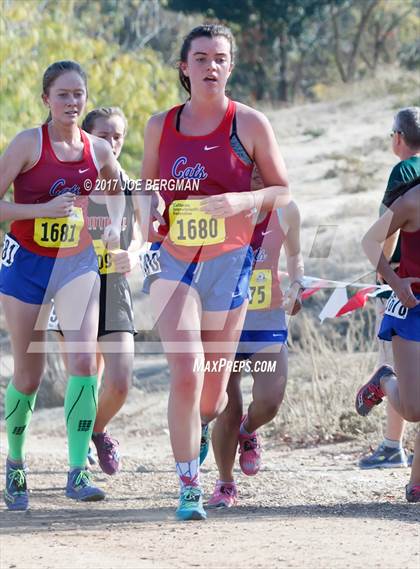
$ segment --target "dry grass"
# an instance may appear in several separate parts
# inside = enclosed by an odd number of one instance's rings
[[[376,445],[384,435],[383,430],[385,414],[385,404],[375,410],[368,417],[362,418],[355,412],[354,403],[357,390],[366,380],[377,365],[376,340],[373,335],[374,325],[374,313],[373,304],[363,310],[353,313],[350,316],[328,321],[321,326],[315,314],[319,311],[313,307],[299,318],[291,330],[291,347],[289,353],[289,379],[284,402],[278,415],[267,430],[267,434],[292,446],[305,446],[357,439],[368,445]],[[410,425],[407,430],[408,446],[412,446],[416,425]]]
[[[320,101],[328,102],[339,100],[342,107],[346,110],[369,98],[383,98],[390,95],[397,97],[403,98],[405,102],[402,106],[408,106],[409,104],[418,104],[418,96],[416,101],[416,95],[418,94],[419,80],[416,75],[395,65],[382,65],[376,75],[359,80],[352,83],[346,83],[337,82],[336,84],[323,86],[322,94],[319,98]],[[412,99],[412,103],[408,99]]]
[[[376,151],[381,152],[387,148],[388,141],[375,136],[368,140],[364,145],[350,149],[347,153],[343,153],[335,151],[327,154],[322,154],[315,157],[312,162],[316,163],[322,160],[328,163],[333,162],[333,166],[327,168],[323,176],[324,180],[338,178],[341,186],[340,191],[346,194],[365,193],[372,189],[372,184],[376,182],[375,177],[380,174],[383,167],[383,164],[372,159],[372,153]]]

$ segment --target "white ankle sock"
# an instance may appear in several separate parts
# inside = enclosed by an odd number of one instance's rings
[[[383,441],[383,443],[386,447],[396,449],[402,449],[402,441],[400,440],[392,440],[385,437]]]
[[[176,462],[176,470],[179,477],[180,485],[182,491],[183,487],[192,485],[194,486],[198,486],[200,481],[199,464],[199,457],[187,462]]]

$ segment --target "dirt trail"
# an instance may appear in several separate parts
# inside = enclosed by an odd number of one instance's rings
[[[106,501],[90,505],[68,502],[63,491],[66,472],[66,450],[64,446],[64,423],[61,409],[39,410],[34,416],[29,443],[31,510],[26,513],[1,512],[1,569],[62,569],[84,566],[94,569],[183,567],[258,568],[380,568],[418,569],[420,565],[419,545],[420,507],[405,503],[403,490],[408,474],[407,469],[379,472],[362,472],[355,466],[360,447],[352,443],[291,451],[271,438],[265,438],[264,468],[256,478],[248,478],[238,473],[241,505],[229,511],[210,512],[207,522],[177,523],[173,517],[177,496],[177,485],[173,470],[165,413],[167,390],[163,381],[145,391],[134,388],[129,402],[113,424],[112,432],[121,441],[124,458],[123,470],[117,477],[108,477],[95,467],[95,481],[108,492]],[[216,478],[214,459],[210,455],[203,469],[203,483],[207,497]],[[4,465],[4,430],[1,461]],[[245,389],[249,394],[250,382],[245,381]]]

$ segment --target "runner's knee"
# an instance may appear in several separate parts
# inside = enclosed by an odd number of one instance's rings
[[[17,368],[14,375],[13,384],[17,390],[28,395],[34,393],[38,389],[41,382],[42,377],[43,373],[43,366],[39,368],[29,369],[21,369]]]
[[[281,404],[282,398],[276,400],[266,399],[261,402],[263,406],[267,420],[270,420],[274,418],[277,414],[279,410]]]
[[[97,371],[96,356],[91,354],[69,354],[69,360],[68,364],[70,373],[77,376],[89,376],[96,375]]]
[[[132,362],[121,358],[114,361],[106,361],[105,366],[105,371],[103,381],[103,387],[119,395],[123,395],[128,393],[131,384],[133,371],[132,367]]]
[[[222,413],[226,407],[228,399],[227,393],[223,392],[210,400],[202,401],[200,407],[200,412],[202,417],[206,417],[207,420],[212,420]]]
[[[171,384],[171,390],[174,391],[181,396],[188,399],[192,398],[195,399],[199,397],[200,387],[201,383],[200,379],[196,374],[191,371],[185,370],[183,373],[180,369],[178,373],[172,373]]]
[[[229,398],[228,404],[223,414],[223,423],[227,430],[234,430],[239,428],[242,418],[243,412],[242,402],[234,401]]]
[[[402,406],[402,416],[406,421],[411,422],[419,422],[420,420],[420,409],[419,405],[416,405],[406,404]]]
[[[120,373],[112,376],[107,383],[107,378],[105,376],[104,383],[104,389],[107,389],[107,384],[109,391],[113,393],[117,397],[121,398],[127,396],[131,383],[131,376],[126,373]]]

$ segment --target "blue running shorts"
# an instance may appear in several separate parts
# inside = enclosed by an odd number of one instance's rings
[[[0,293],[14,297],[24,302],[32,304],[47,304],[61,288],[77,277],[90,271],[98,272],[97,256],[91,245],[76,255],[59,258],[41,256],[22,247],[10,233],[5,236],[2,254],[2,262],[0,272]]]
[[[171,255],[158,243],[154,243],[149,250],[141,256],[141,265],[145,279],[142,291],[149,295],[151,283],[158,279],[174,280],[185,283],[197,291],[201,299],[203,311],[225,311],[234,309],[243,304],[244,300],[248,299],[249,291],[249,282],[252,269],[253,255],[251,247],[247,246],[206,261],[195,263],[188,263],[180,260]]]
[[[420,342],[420,304],[410,310],[402,305],[395,293],[393,293],[388,300],[378,335],[379,338],[386,341],[392,341],[392,337],[396,335],[406,340]],[[417,300],[420,300],[420,294],[415,294]]]
[[[236,355],[236,359],[248,359],[257,352],[268,346],[278,344],[285,344],[287,341],[288,333],[286,325],[285,313],[282,308],[276,308],[271,310],[252,310],[247,312]]]

